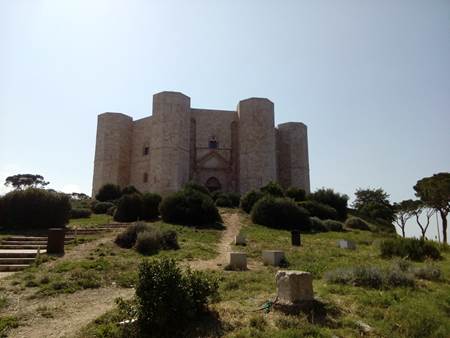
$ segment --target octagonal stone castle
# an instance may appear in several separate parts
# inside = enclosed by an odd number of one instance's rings
[[[103,113],[98,116],[93,183],[93,197],[97,193],[101,186],[107,183],[113,183],[122,186],[133,185],[141,191],[149,191],[164,194],[178,190],[187,182],[191,180],[202,184],[212,191],[217,190],[244,193],[252,189],[259,188],[271,181],[277,181],[285,188],[293,186],[302,188],[310,192],[307,129],[306,125],[299,122],[289,122],[274,126],[274,104],[266,98],[249,98],[239,102],[236,111],[191,108],[190,98],[182,93],[164,91],[153,96],[153,115],[138,120],[121,113]]]

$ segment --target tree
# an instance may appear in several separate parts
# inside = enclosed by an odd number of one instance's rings
[[[401,229],[402,233],[402,237],[405,238],[405,228],[407,221],[415,215],[415,213],[417,205],[416,201],[410,199],[408,200],[404,200],[398,203],[394,203],[394,206],[393,204],[395,214],[394,215],[394,221],[397,226]]]
[[[423,178],[417,182],[413,189],[416,191],[416,196],[420,198],[423,203],[429,207],[434,209],[440,214],[442,221],[443,242],[447,244],[447,216],[450,211],[450,173],[439,173],[429,177]]]
[[[31,187],[36,188],[43,188],[50,183],[44,180],[43,176],[39,175],[27,174],[18,174],[11,176],[7,177],[5,181],[5,186],[10,186],[17,190],[22,190],[22,189]]]
[[[316,201],[320,203],[328,205],[334,208],[337,212],[340,220],[345,221],[347,217],[347,206],[349,197],[347,195],[336,192],[332,189],[328,188],[321,188],[312,193],[308,197],[308,199]]]
[[[419,200],[415,201],[413,201],[414,203],[413,213],[416,218],[416,221],[421,230],[422,235],[422,239],[425,239],[425,235],[429,225],[431,217],[435,214],[436,210],[425,205],[423,201]],[[422,224],[421,220],[420,222],[420,217],[423,213],[426,218],[426,224]]]
[[[394,222],[394,209],[389,200],[389,195],[383,189],[379,188],[377,189],[359,189],[355,192],[356,198],[353,204],[353,206],[358,212],[362,217],[367,217],[374,220],[380,219],[389,222]]]

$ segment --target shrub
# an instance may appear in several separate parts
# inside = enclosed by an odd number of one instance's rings
[[[116,206],[113,203],[109,202],[103,202],[93,201],[91,205],[91,209],[94,214],[105,214],[111,208]]]
[[[333,231],[338,232],[343,231],[343,223],[335,220],[333,220],[327,219],[329,220],[325,220],[324,223],[325,227],[327,227],[329,231]]]
[[[176,250],[180,248],[177,238],[177,233],[173,230],[169,230],[162,232],[161,243],[162,248],[166,250]]]
[[[155,193],[146,193],[142,195],[142,213],[141,218],[145,220],[152,220],[158,217],[159,215],[159,203],[160,205],[162,199],[160,195]]]
[[[178,224],[193,225],[209,225],[222,220],[217,209],[211,197],[200,192],[194,189],[187,189],[172,194],[163,199],[160,205],[160,211],[162,218],[165,222]]]
[[[299,205],[307,210],[312,217],[317,217],[323,220],[327,219],[331,219],[336,220],[338,217],[337,210],[332,207],[325,204],[320,203],[316,201],[303,201],[305,202],[300,202]]]
[[[230,193],[227,193],[228,197],[230,200],[233,208],[235,208],[239,207],[241,197],[239,193],[232,192],[228,192]]]
[[[257,202],[252,209],[251,216],[253,222],[259,224],[274,228],[285,229],[289,230],[293,229],[297,229],[305,231],[310,229],[310,221],[306,210],[296,205],[294,201],[286,198],[276,198],[272,196],[266,196]]]
[[[347,217],[347,205],[349,197],[347,195],[336,192],[332,189],[328,189],[322,188],[309,195],[308,198],[309,200],[313,200],[326,205],[333,207],[336,211],[338,215],[338,220],[345,220]]]
[[[41,189],[31,188],[24,190],[19,190],[10,192],[0,198],[0,224],[6,227],[27,229],[29,228],[34,229],[38,228],[43,229],[53,227],[63,227],[68,223],[71,207],[69,199],[65,194],[56,193]]]
[[[230,199],[226,194],[223,193],[219,195],[215,201],[215,205],[219,207],[226,207],[230,208],[233,207],[232,201]]]
[[[294,201],[298,202],[305,201],[306,199],[306,194],[305,190],[299,188],[293,187],[291,187],[287,189],[285,193],[286,197],[288,197],[294,199]]]
[[[131,248],[135,245],[138,233],[144,231],[150,231],[151,229],[152,228],[148,225],[142,222],[137,222],[135,223],[130,225],[123,231],[116,236],[115,243],[119,246],[123,248]]]
[[[327,282],[341,284],[346,284],[356,286],[367,287],[377,289],[399,287],[414,287],[415,283],[412,275],[393,267],[383,270],[377,267],[369,266],[358,266],[349,268],[333,270],[325,273],[325,278]]]
[[[415,268],[412,271],[416,277],[421,279],[435,281],[439,280],[441,277],[441,272],[440,268],[436,266],[426,265],[426,266]]]
[[[103,202],[112,201],[120,198],[122,194],[120,186],[114,184],[108,183],[101,187],[95,197],[96,199],[97,200]]]
[[[70,213],[70,217],[71,219],[82,218],[88,218],[90,217],[92,213],[91,210],[83,208],[74,208],[76,209],[71,209]]]
[[[382,257],[389,258],[395,256],[406,258],[417,261],[421,261],[427,258],[436,260],[441,258],[440,250],[436,244],[431,241],[421,239],[409,238],[399,238],[401,237],[384,240],[380,245],[380,249]]]
[[[141,195],[135,193],[133,194],[128,194],[124,195],[120,198],[118,206],[116,211],[114,215],[114,220],[121,222],[131,222],[139,220],[141,218],[142,212],[143,203]]]
[[[139,265],[139,273],[138,282],[136,288],[138,325],[142,336],[150,332],[157,337],[171,337],[179,335],[182,331],[186,324],[207,309],[209,299],[217,295],[218,284],[216,280],[211,279],[205,274],[201,272],[192,272],[188,269],[185,273],[177,266],[174,260],[165,258],[160,260],[144,261]]]
[[[252,190],[248,192],[241,198],[240,205],[241,209],[245,211],[246,213],[250,213],[255,203],[265,195],[261,192],[256,190]]]
[[[284,193],[283,189],[278,183],[274,182],[269,182],[268,184],[260,188],[260,189],[263,194],[267,194],[271,195],[275,197],[284,197]]]
[[[125,187],[121,190],[121,196],[127,194],[132,194],[136,193],[139,194],[141,193],[136,187],[132,185],[129,185]]]
[[[158,253],[161,247],[162,237],[160,231],[154,229],[150,230],[146,230],[138,233],[136,240],[135,247],[138,252],[145,255],[150,255]]]
[[[192,181],[188,181],[183,187],[183,190],[194,190],[210,196],[210,193],[208,189],[204,186],[198,183]]]
[[[319,218],[315,217],[311,217],[310,219],[311,225],[311,231],[316,232],[328,232],[329,230],[326,226],[324,222]]]
[[[369,224],[360,218],[356,217],[349,217],[344,224],[346,228],[364,230],[370,230]]]
[[[111,206],[106,212],[107,215],[114,216],[115,212],[116,212],[117,208],[116,206]]]

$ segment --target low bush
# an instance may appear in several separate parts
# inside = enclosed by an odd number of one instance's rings
[[[91,205],[91,209],[94,214],[106,214],[109,209],[116,206],[111,202],[101,202],[94,200]]]
[[[321,188],[314,192],[308,195],[308,200],[312,200],[332,207],[336,210],[338,215],[338,219],[344,221],[347,217],[347,210],[348,212],[347,206],[349,197],[347,195],[336,192],[332,189]]]
[[[324,225],[328,228],[329,231],[339,232],[343,231],[343,226],[345,225],[341,222],[334,220],[330,220],[330,219],[324,221]]]
[[[114,220],[120,222],[131,222],[139,220],[142,216],[143,203],[141,195],[136,193],[131,194],[127,194],[122,196],[119,201],[116,212],[114,214]]]
[[[260,188],[260,190],[263,194],[275,196],[273,197],[285,197],[283,188],[277,183],[275,182],[269,182],[268,184]]]
[[[117,208],[116,206],[111,206],[106,212],[106,214],[110,216],[114,216],[115,212],[116,212]]]
[[[252,190],[248,192],[241,198],[240,205],[241,209],[245,211],[246,213],[250,213],[255,203],[265,195],[261,192],[257,190]]]
[[[426,266],[414,268],[412,271],[417,278],[427,280],[435,281],[440,280],[441,276],[441,271],[439,267],[430,265],[426,265]]]
[[[160,231],[154,228],[150,225],[142,222],[137,222],[131,225],[130,225],[123,231],[116,236],[115,243],[120,247],[129,249],[135,247],[137,251],[143,254],[148,255],[156,253],[161,249],[168,250],[176,250],[180,248],[177,239],[177,233],[172,230]]]
[[[63,227],[68,223],[71,207],[70,201],[67,195],[48,191],[43,189],[30,188],[25,190],[18,190],[10,192],[0,198],[0,224],[5,227],[25,229],[43,229],[53,227]]]
[[[381,242],[380,246],[381,256],[386,258],[395,257],[395,256],[399,257],[406,258],[417,261],[422,261],[427,258],[436,260],[441,258],[440,251],[438,247],[434,242],[421,239],[409,238],[401,238],[397,238],[387,239]]]
[[[104,202],[116,200],[120,198],[122,194],[122,192],[120,186],[114,184],[108,183],[101,187],[95,197],[95,199],[101,202]]]
[[[173,337],[182,334],[184,327],[191,321],[207,310],[208,302],[217,295],[218,285],[217,281],[198,271],[193,272],[189,270],[183,271],[177,266],[174,260],[165,258],[160,260],[144,261],[139,265],[139,274],[136,292],[138,326],[142,337],[150,332],[156,337]]]
[[[368,231],[371,229],[370,228],[369,224],[362,219],[357,217],[349,217],[344,224],[346,228],[362,230],[366,230]]]
[[[125,187],[121,190],[121,195],[129,194],[133,194],[135,193],[140,194],[140,192],[136,187],[132,185],[129,185]]]
[[[311,217],[310,220],[311,224],[311,228],[310,226],[312,232],[328,232],[329,230],[326,226],[324,222],[320,218],[316,217]]]
[[[160,211],[162,219],[166,222],[170,223],[190,225],[210,225],[221,221],[220,214],[211,197],[195,189],[185,189],[167,196],[163,200],[160,205]]]
[[[223,193],[219,195],[215,201],[215,205],[219,207],[225,207],[232,208],[233,206],[232,202],[228,196],[224,193]]]
[[[285,196],[291,198],[295,201],[298,202],[305,201],[306,199],[306,191],[302,189],[294,187],[291,187],[287,189],[285,193]]]
[[[240,200],[240,196],[238,193],[228,192],[218,192],[213,194],[213,198],[217,207],[224,207],[235,208],[239,207]]]
[[[138,233],[137,236],[135,245],[136,251],[144,255],[150,255],[158,253],[161,247],[162,241],[162,237],[161,232],[155,229],[150,230],[146,230]]]
[[[356,286],[373,288],[378,289],[384,289],[396,287],[414,287],[415,283],[414,279],[412,275],[395,267],[391,267],[383,270],[377,267],[369,266],[360,266],[349,268],[341,269],[325,272],[325,278],[327,282],[341,284],[346,284]]]
[[[210,192],[209,191],[204,185],[191,181],[189,181],[183,186],[183,190],[194,190],[210,196]]]
[[[71,209],[70,213],[70,217],[71,219],[84,218],[88,218],[90,217],[92,213],[90,209],[78,208],[74,209]]]
[[[160,205],[162,199],[160,195],[155,193],[144,193],[142,196],[142,213],[141,218],[145,220],[152,220],[158,217],[159,215],[159,203]]]
[[[307,231],[310,229],[310,222],[308,212],[304,209],[298,206],[295,202],[290,199],[284,198],[277,198],[269,195],[259,200],[252,209],[251,218],[254,223],[274,228],[285,229],[289,230],[296,229]]]
[[[321,203],[316,201],[303,201],[305,202],[300,202],[299,205],[304,208],[308,211],[311,217],[317,217],[323,220],[327,219],[331,219],[336,220],[338,217],[337,210],[332,207]]]

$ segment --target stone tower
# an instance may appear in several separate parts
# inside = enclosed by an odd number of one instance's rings
[[[93,196],[105,183],[113,183],[122,186],[133,185],[141,191],[150,191],[165,194],[178,190],[190,179],[206,186],[211,190],[233,191],[243,193],[260,187],[271,181],[279,181],[283,187],[295,186],[309,191],[309,170],[307,128],[302,122],[288,122],[275,127],[274,122],[274,105],[270,100],[263,98],[251,98],[240,101],[236,110],[218,110],[191,108],[190,98],[182,93],[166,91],[153,95],[153,115],[135,121],[129,116],[119,113],[105,113],[98,116],[97,134],[94,167]]]

